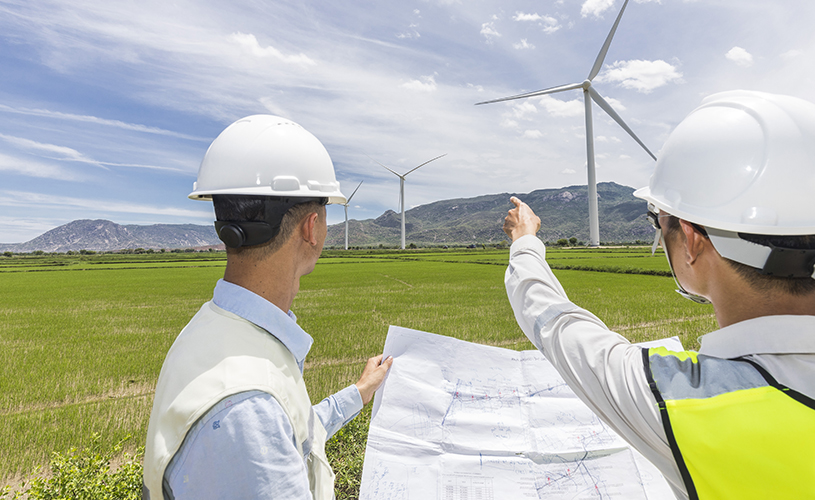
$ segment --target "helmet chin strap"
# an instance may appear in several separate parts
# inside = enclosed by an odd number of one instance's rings
[[[654,255],[656,250],[660,243],[664,249],[664,253],[668,262],[671,273],[678,288],[675,291],[683,297],[696,303],[701,304],[710,304],[711,302],[706,298],[686,291],[683,286],[679,283],[672,266],[668,253],[667,247],[664,241],[662,229],[657,229],[652,247],[652,255]]]

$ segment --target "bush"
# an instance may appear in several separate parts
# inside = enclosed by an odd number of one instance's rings
[[[121,452],[123,445],[129,438],[125,438],[108,451],[103,451],[100,442],[102,436],[98,433],[94,433],[90,447],[80,451],[72,449],[65,454],[54,452],[50,463],[51,477],[47,478],[43,476],[34,477],[29,484],[23,483],[21,491],[13,492],[7,487],[0,491],[0,499],[19,500],[25,499],[34,500],[60,500],[64,499],[87,500],[137,500],[141,498],[142,482],[142,471],[141,458],[144,450],[140,447],[134,455],[124,454],[122,463],[115,471],[111,473],[111,460]]]
[[[326,444],[326,453],[330,464],[336,475],[335,484],[336,500],[358,500],[368,432],[372,410],[372,404],[369,404],[350,422],[336,433]]]

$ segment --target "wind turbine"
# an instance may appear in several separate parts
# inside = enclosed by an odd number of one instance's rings
[[[589,205],[590,246],[599,246],[599,223],[595,166],[591,99],[610,116],[656,161],[655,156],[626,124],[610,105],[592,86],[592,81],[600,71],[613,37],[629,0],[625,1],[602,47],[586,80],[580,83],[569,84],[503,98],[477,103],[477,105],[531,97],[571,90],[582,89],[585,109],[587,161]]]
[[[351,200],[361,185],[363,181],[361,181],[357,187],[353,192],[347,199],[345,203],[343,204],[345,213],[345,250],[348,250],[349,229],[348,222],[348,207]]]
[[[393,170],[379,162],[369,157],[370,159],[397,176],[400,180],[400,194],[401,216],[401,248],[405,250],[405,219],[404,196],[404,189],[405,177],[409,174],[423,166],[446,155],[445,153],[423,163],[412,169],[404,174],[399,174]]]

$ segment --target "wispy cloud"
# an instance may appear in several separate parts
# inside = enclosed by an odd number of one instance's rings
[[[0,153],[0,171],[10,172],[30,177],[71,181],[77,181],[84,180],[84,176],[78,174],[62,167],[48,163],[39,162]]]
[[[272,46],[262,47],[254,34],[246,34],[238,32],[231,35],[230,39],[235,42],[246,51],[254,56],[262,58],[270,57],[289,64],[296,64],[306,66],[314,66],[316,62],[303,53],[292,55],[285,55],[279,50]]]
[[[618,82],[622,87],[635,90],[642,93],[648,93],[669,83],[681,81],[682,75],[675,66],[661,60],[652,61],[640,60],[632,60],[628,61],[616,61],[597,77],[597,82]]]
[[[19,148],[47,159],[62,161],[76,162],[89,164],[106,170],[110,167],[135,168],[158,170],[176,172],[186,172],[186,170],[171,167],[133,163],[124,163],[100,161],[92,158],[70,147],[62,146],[34,141],[29,139],[12,136],[0,133],[0,139]],[[18,171],[22,173],[24,171],[21,167]]]
[[[752,66],[753,62],[753,57],[748,51],[743,48],[738,46],[734,46],[733,48],[728,51],[725,55],[727,59],[742,67],[748,67]]]
[[[481,29],[480,34],[484,36],[489,43],[494,39],[502,36],[496,29],[493,22],[486,22],[488,23],[483,23]]]
[[[799,57],[803,55],[803,51],[796,49],[791,49],[791,50],[784,52],[780,54],[780,57],[787,60],[792,59]]]
[[[34,116],[79,122],[90,123],[127,130],[152,134],[156,134],[194,141],[210,142],[211,138],[205,138],[144,125],[129,123],[117,120],[113,120],[87,115],[80,115],[42,109],[18,108],[0,104],[0,112],[14,113],[23,115]]]
[[[534,49],[535,47],[532,43],[528,43],[527,39],[521,39],[520,42],[513,44],[513,47],[518,50],[527,49]]]
[[[144,215],[156,215],[211,220],[211,214],[208,206],[202,203],[202,210],[194,210],[165,206],[159,206],[100,199],[80,198],[21,191],[4,190],[0,199],[0,205],[7,206],[44,208],[49,207],[60,209],[76,208],[92,210],[101,213],[108,212]]]
[[[0,133],[0,139],[16,146],[21,149],[41,153],[40,155],[46,158],[65,161],[82,162],[102,168],[108,168],[91,158],[87,157],[78,151],[72,148],[50,144],[37,142],[32,140],[8,135]]]

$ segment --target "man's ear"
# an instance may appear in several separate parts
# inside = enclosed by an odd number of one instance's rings
[[[313,246],[318,244],[316,231],[315,230],[318,214],[313,212],[304,217],[300,225],[300,230],[303,240]]]
[[[686,245],[685,245],[688,262],[688,264],[693,264],[701,254],[705,251],[706,247],[709,243],[709,240],[702,234],[688,221],[680,219],[680,225]]]

